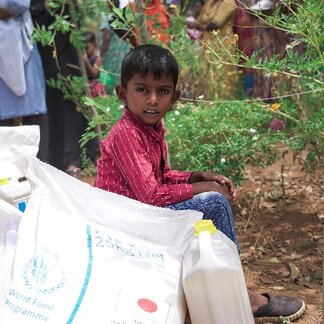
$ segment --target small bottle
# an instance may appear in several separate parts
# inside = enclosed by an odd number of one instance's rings
[[[254,323],[252,311],[245,282],[244,275],[238,252],[236,246],[233,242],[214,226],[211,220],[203,220],[195,223],[195,236],[190,243],[184,257],[183,266],[183,275],[182,282],[192,324],[250,324]]]
[[[28,201],[30,197],[31,193],[31,185],[27,178],[23,176],[18,177],[6,177],[0,178],[0,198],[6,201],[16,207],[21,211],[24,212]]]

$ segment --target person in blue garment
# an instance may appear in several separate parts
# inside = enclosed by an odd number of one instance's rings
[[[31,41],[31,37],[33,26],[29,10],[30,6],[30,0],[7,0],[4,2],[0,2],[0,101],[0,126],[11,126],[15,125],[15,118],[22,117],[22,123],[26,125],[31,124],[39,125],[41,134],[40,146],[38,157],[42,160],[48,162],[48,140],[47,111],[45,97],[45,81],[41,59],[37,48]]]

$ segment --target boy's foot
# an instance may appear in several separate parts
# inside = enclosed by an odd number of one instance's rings
[[[268,303],[260,307],[255,311],[253,313],[256,323],[274,323],[281,322],[285,319],[292,321],[300,317],[304,313],[305,309],[305,305],[304,301],[294,297],[284,296],[277,295],[277,296],[265,293],[261,296],[267,297]]]

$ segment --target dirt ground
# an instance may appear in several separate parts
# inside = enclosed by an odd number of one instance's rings
[[[322,280],[324,239],[323,238],[323,228],[319,220],[324,213],[323,177],[320,173],[312,178],[303,171],[303,166],[289,153],[277,163],[266,169],[250,168],[246,171],[247,181],[238,189],[238,204],[234,207],[236,219],[236,224],[242,250],[241,257],[246,277],[248,287],[255,291],[276,294],[285,294],[301,298],[305,301],[306,311],[302,318],[293,323],[314,324],[323,322],[323,285]]]
[[[322,280],[324,239],[323,234],[323,228],[319,220],[320,216],[324,216],[324,177],[320,174],[312,177],[305,173],[301,164],[290,153],[269,168],[249,168],[246,172],[247,181],[238,188],[238,200],[233,206],[238,234],[241,246],[241,256],[248,288],[261,293],[284,294],[301,298],[305,301],[306,311],[302,317],[293,323],[302,324],[312,324],[323,323],[323,285]],[[83,180],[93,185],[93,178],[88,177]]]

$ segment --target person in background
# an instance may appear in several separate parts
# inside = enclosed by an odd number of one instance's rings
[[[200,14],[197,19],[197,27],[202,30],[202,40],[206,48],[205,53],[208,57],[208,64],[206,72],[206,88],[210,83],[214,89],[218,89],[219,98],[228,99],[232,98],[236,95],[237,87],[237,68],[231,64],[232,56],[236,53],[237,47],[237,39],[233,31],[236,9],[236,5],[235,0],[207,0],[203,6]],[[210,54],[208,47],[217,54]]]
[[[197,24],[196,21],[202,9],[204,2],[203,0],[196,0],[193,5],[192,9],[188,10],[185,21],[187,28],[188,35],[189,35],[192,40],[199,40],[202,34],[202,32],[197,28]]]
[[[109,94],[113,93],[115,87],[120,81],[120,71],[121,63],[123,58],[130,49],[130,40],[129,38],[131,33],[128,31],[120,29],[113,29],[110,24],[116,19],[118,19],[113,12],[113,8],[119,8],[120,4],[118,0],[114,0],[112,6],[112,2],[108,2],[108,8],[110,12],[108,15],[103,15],[100,28],[102,41],[100,50],[100,54],[103,59],[103,70],[104,70],[101,74],[101,79],[105,85],[106,89]]]
[[[253,53],[253,24],[254,18],[248,8],[249,5],[248,0],[236,0],[236,11],[235,18],[234,31],[238,36],[238,49],[240,54],[242,58],[240,62],[244,64],[245,60],[251,57]],[[243,88],[245,93],[248,97],[253,97],[253,70],[248,68],[239,68],[242,73]]]
[[[75,177],[81,176],[81,151],[79,141],[84,129],[84,117],[82,112],[78,111],[75,103],[65,99],[62,91],[46,85],[46,101],[48,110],[49,126],[49,163],[55,167],[62,170]],[[56,32],[54,39],[55,47],[51,46],[38,46],[41,56],[46,79],[57,79],[59,73],[64,77],[73,76],[80,76],[80,69],[74,67],[79,67],[79,57],[76,49],[71,43],[69,39],[70,34],[66,33]],[[47,27],[53,23],[55,19],[48,10],[47,5],[45,0],[31,0],[31,12],[34,23],[39,25]],[[68,6],[65,6],[63,14],[69,15]]]
[[[3,6],[0,1],[0,109],[0,126],[11,126],[15,125],[15,118],[22,117],[22,124],[27,125],[40,125],[40,143],[38,156],[43,162],[48,162],[48,129],[45,96],[45,81],[41,59],[37,47],[31,41],[31,37],[33,26],[29,10],[30,2],[26,0],[7,0]]]
[[[85,41],[85,51],[83,55],[83,58],[87,74],[88,82],[90,90],[90,94],[92,98],[101,97],[106,97],[107,93],[104,85],[99,78],[100,74],[100,69],[102,65],[102,60],[101,56],[97,55],[98,52],[95,34],[92,32],[88,31],[83,34]],[[96,159],[98,154],[99,145],[98,138],[92,138],[86,143],[85,148],[87,155],[93,163],[96,163]],[[83,120],[84,126],[84,133],[88,126],[88,121],[84,116]]]
[[[229,200],[235,199],[236,195],[232,181],[224,176],[208,172],[196,171],[192,172],[172,170],[168,164],[166,141],[164,137],[166,131],[163,122],[163,118],[170,110],[180,96],[180,91],[176,89],[179,70],[177,62],[174,57],[168,50],[156,45],[141,45],[130,51],[123,60],[121,71],[121,84],[116,87],[117,96],[125,106],[124,113],[111,130],[106,138],[101,144],[101,155],[97,165],[97,176],[95,182],[96,187],[140,201],[147,204],[177,210],[184,210],[189,209],[203,212],[203,219],[211,219],[217,228],[234,241],[239,249],[232,213]],[[282,315],[292,320],[300,317],[305,308],[304,302],[296,298],[285,296],[275,296],[268,294],[260,294],[249,292],[251,306],[255,317],[270,321],[279,321]]]
[[[85,52],[83,55],[83,59],[84,61],[92,97],[102,96],[103,97],[107,95],[105,88],[99,78],[100,73],[100,69],[102,65],[102,60],[101,56],[97,55],[97,45],[95,35],[93,32],[84,32],[85,42]]]
[[[147,26],[149,39],[154,39],[154,43],[157,44],[161,43],[168,44],[169,40],[169,32],[168,30],[170,26],[169,21],[168,15],[166,9],[163,4],[160,0],[149,0],[143,2],[145,6],[144,11],[146,18],[146,24]],[[136,46],[140,45],[140,38],[139,31],[136,27],[134,30],[135,40],[135,44]],[[137,12],[136,5],[136,1],[129,4],[135,14]]]
[[[280,6],[278,1],[274,0],[246,0],[250,5],[249,9],[256,14],[253,17],[253,50],[258,53],[257,58],[259,60],[268,60],[272,55],[279,54],[279,59],[285,55],[285,48],[289,41],[289,35],[285,32],[270,25],[263,19],[258,17],[271,15],[275,9],[276,5]],[[255,69],[253,72],[253,96],[256,98],[260,98],[267,102],[274,102],[271,98],[278,95],[278,78],[273,76],[269,78],[265,76],[263,71]]]

